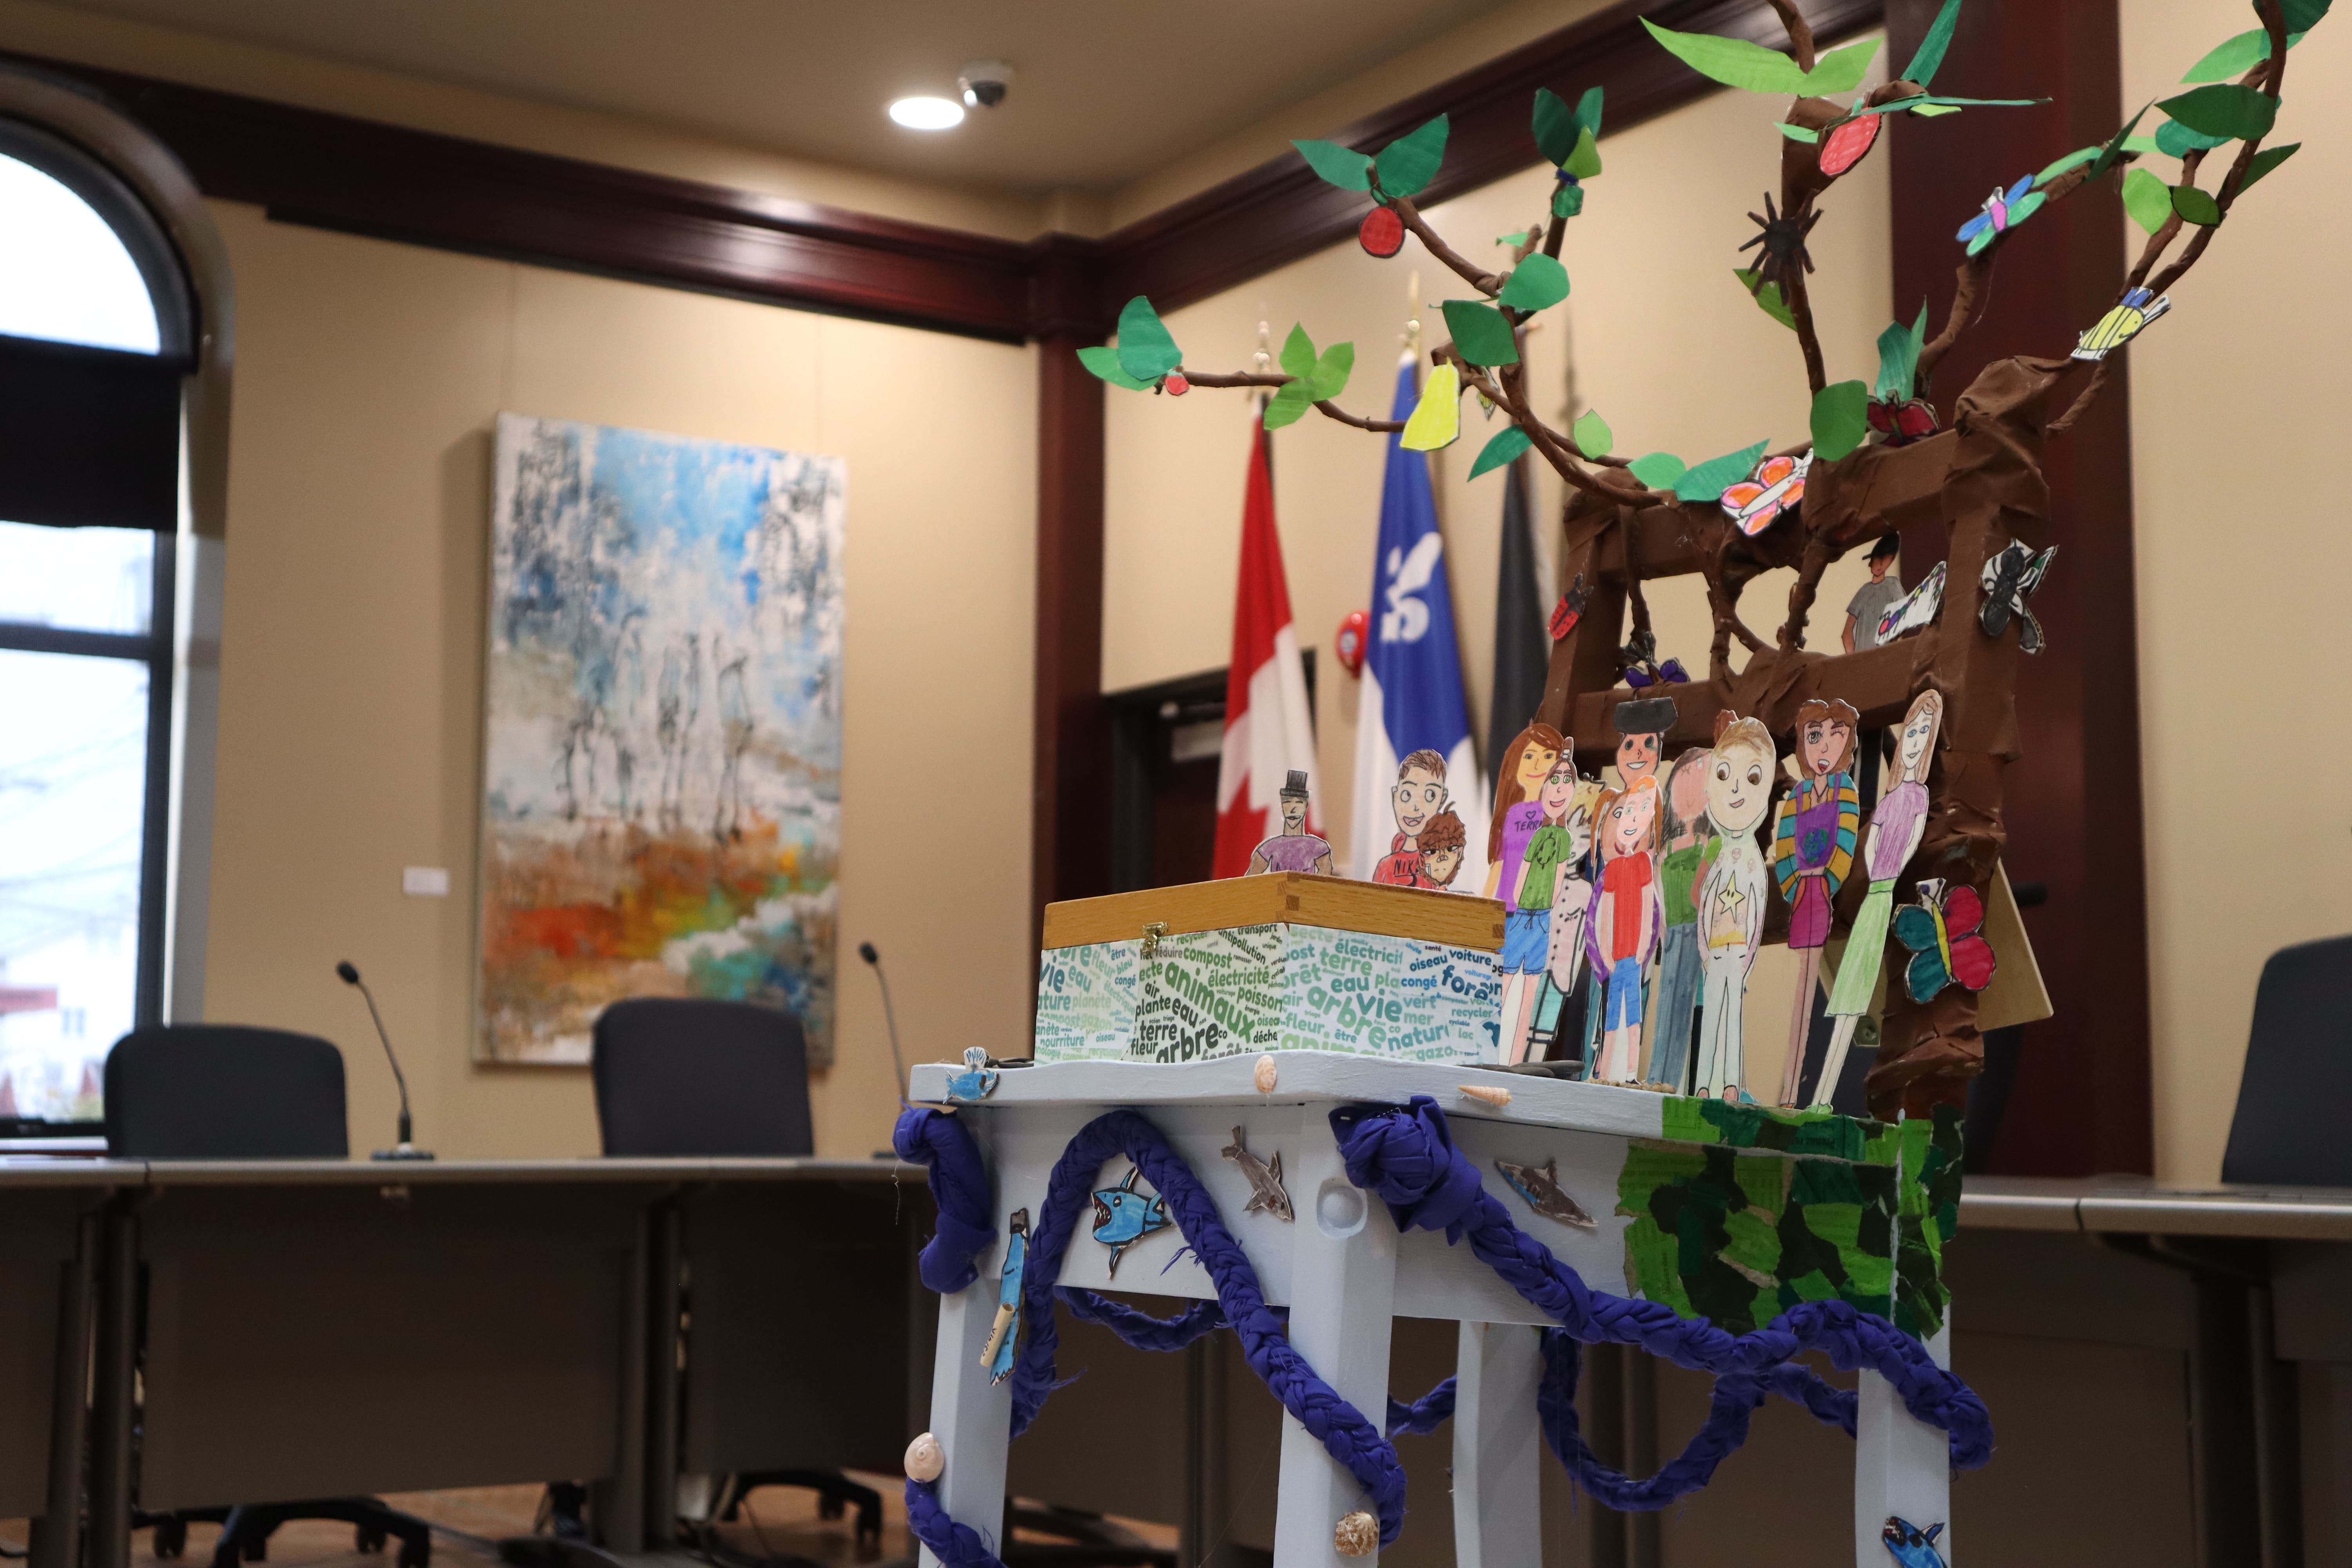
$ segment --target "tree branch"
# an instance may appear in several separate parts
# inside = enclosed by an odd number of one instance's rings
[[[1790,310],[1805,365],[1811,394],[1818,395],[1826,385],[1825,363],[1810,303],[1809,289],[1802,267],[1790,267],[1782,287],[1782,299]]]
[[[1409,232],[1418,237],[1431,255],[1479,291],[1490,297],[1499,293],[1505,280],[1504,275],[1485,271],[1455,251],[1426,224],[1409,196],[1390,197],[1391,205]]]
[[[1816,63],[1816,47],[1813,33],[1792,0],[1769,0],[1789,37],[1797,64],[1807,72],[1812,70]]]
[[[1286,374],[1257,373],[1213,373],[1195,372],[1188,368],[1182,372],[1186,379],[1192,386],[1217,388],[1253,387],[1280,388],[1298,379]],[[1396,433],[1405,428],[1402,421],[1369,419],[1349,413],[1329,400],[1319,400],[1313,405],[1317,411],[1338,422],[1372,433]]]

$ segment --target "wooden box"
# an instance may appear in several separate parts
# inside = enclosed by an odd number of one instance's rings
[[[1319,1049],[1432,1062],[1495,1061],[1499,1043],[1499,982],[1495,961],[1503,938],[1503,910],[1495,900],[1285,872],[1052,904],[1045,912],[1034,1049],[1037,1060],[1120,1059],[1170,1063],[1278,1049]]]

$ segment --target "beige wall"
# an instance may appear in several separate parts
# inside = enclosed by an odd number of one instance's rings
[[[2352,816],[2328,790],[2308,804],[2296,787],[2231,822],[2238,748],[2277,758],[2283,778],[2337,778],[2352,762],[2352,619],[2345,610],[2352,552],[2339,473],[2346,366],[2352,359],[2352,322],[2336,263],[2352,240],[2343,194],[2352,180],[2352,35],[2338,16],[2291,53],[2276,142],[2302,141],[2305,149],[2239,205],[2194,272],[2171,292],[2175,309],[2131,351],[2132,426],[2158,1165],[2165,1178],[2202,1183],[2218,1177],[2263,959],[2284,944],[2352,931]],[[2137,0],[2123,8],[2124,100],[2135,104],[2163,93],[2196,58],[2244,23],[2242,11],[2194,0]]]
[[[371,976],[411,1076],[421,1141],[448,1156],[593,1153],[597,1139],[584,1070],[482,1068],[469,1061],[482,633],[491,424],[502,409],[837,455],[848,463],[838,1065],[814,1087],[819,1151],[858,1157],[886,1146],[895,1102],[878,996],[853,948],[871,938],[890,962],[908,1049],[929,1059],[971,1040],[1003,1050],[1026,1037],[1029,982],[1025,933],[1034,478],[1034,361],[1030,351],[387,244],[269,222],[249,206],[213,204],[235,267],[239,313],[206,1016],[315,1031],[345,1048],[355,1150],[389,1142],[394,1092],[360,1004],[331,973],[348,956]],[[459,897],[404,898],[402,867],[447,866]],[[930,900],[952,875],[952,917]]]

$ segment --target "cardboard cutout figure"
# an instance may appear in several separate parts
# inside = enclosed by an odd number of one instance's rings
[[[1391,798],[1397,827],[1390,854],[1377,864],[1371,879],[1376,883],[1409,887],[1421,885],[1423,849],[1419,837],[1428,823],[1449,805],[1445,758],[1432,749],[1414,750],[1402,761]]]
[[[1719,711],[1706,776],[1706,810],[1717,847],[1696,897],[1699,934],[1704,949],[1704,994],[1695,1091],[1732,1100],[1748,1099],[1744,1080],[1743,1023],[1746,982],[1761,944],[1767,891],[1766,864],[1754,835],[1769,805],[1779,764],[1769,731],[1759,721]]]
[[[1815,1105],[1831,1104],[1855,1029],[1869,1008],[1883,967],[1886,939],[1894,910],[1895,883],[1924,835],[1929,802],[1927,784],[1944,709],[1942,693],[1930,689],[1920,694],[1910,707],[1897,742],[1898,782],[1887,791],[1872,816],[1862,858],[1869,879],[1865,900],[1855,915],[1826,1011],[1837,1020],[1816,1089]]]
[[[1647,1079],[1675,1093],[1687,1093],[1693,1026],[1703,974],[1696,892],[1718,844],[1707,817],[1709,753],[1702,748],[1685,751],[1674,763],[1663,792],[1664,850],[1659,857],[1658,876],[1664,920],[1657,986],[1658,999]]]
[[[1307,872],[1331,876],[1331,847],[1321,837],[1305,832],[1310,797],[1305,770],[1289,770],[1279,797],[1283,824],[1282,834],[1265,839],[1254,852],[1246,875],[1274,872]]]
[[[1822,951],[1831,934],[1833,902],[1852,863],[1858,830],[1859,799],[1852,775],[1857,712],[1843,700],[1811,700],[1800,706],[1796,718],[1800,783],[1781,803],[1776,823],[1774,864],[1779,888],[1790,908],[1788,944],[1800,960],[1788,1056],[1779,1103],[1782,1108],[1795,1108],[1803,1066],[1812,999],[1820,979]]]
[[[1532,724],[1521,731],[1505,754],[1508,769],[1498,780],[1490,830],[1486,897],[1498,899],[1505,908],[1505,942],[1497,963],[1501,983],[1502,1047],[1505,1059],[1516,1059],[1511,1053],[1523,1046],[1525,1016],[1548,958],[1549,911],[1548,901],[1531,909],[1521,906],[1527,847],[1545,821],[1541,795],[1557,764],[1572,752],[1572,744],[1549,725]]]
[[[1462,866],[1466,847],[1466,828],[1455,814],[1447,809],[1430,818],[1420,833],[1421,866],[1415,886],[1429,890],[1449,890]]]
[[[1906,595],[1895,568],[1900,557],[1900,536],[1891,533],[1880,536],[1866,559],[1871,577],[1851,598],[1843,634],[1843,647],[1847,653],[1868,650],[1880,645],[1879,626],[1882,616]]]
[[[1507,1064],[1525,1060],[1537,1017],[1537,1001],[1557,945],[1555,928],[1561,912],[1557,899],[1561,866],[1581,857],[1591,843],[1589,831],[1580,839],[1568,825],[1580,781],[1570,752],[1563,749],[1538,795],[1541,823],[1529,837],[1522,854],[1517,908],[1531,919],[1540,914],[1542,947],[1526,971],[1505,975],[1502,1060]]]
[[[1660,757],[1664,735],[1674,724],[1677,713],[1672,698],[1657,697],[1618,702],[1614,710],[1614,722],[1621,735],[1615,757],[1620,791],[1630,790],[1640,778],[1654,777]]]
[[[1548,979],[1558,998],[1553,1030],[1555,1038],[1569,1018],[1569,1005],[1585,968],[1587,956],[1586,931],[1593,891],[1590,875],[1595,805],[1602,791],[1591,780],[1580,780],[1564,827],[1569,838],[1569,852],[1555,868]]]
[[[1643,775],[1625,790],[1603,795],[1598,803],[1596,835],[1601,859],[1601,871],[1588,927],[1588,942],[1597,980],[1606,986],[1601,1049],[1591,1077],[1597,1081],[1631,1085],[1638,1083],[1646,985],[1657,951],[1663,920],[1654,856],[1658,841],[1660,792],[1654,775]]]

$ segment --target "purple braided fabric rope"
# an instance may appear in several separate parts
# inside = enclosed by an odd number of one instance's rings
[[[992,1185],[970,1131],[945,1112],[919,1108],[904,1110],[894,1130],[893,1147],[900,1160],[925,1164],[938,1215],[938,1229],[919,1255],[919,1275],[927,1288],[940,1295],[953,1294],[973,1284],[979,1273],[974,1259],[993,1243]]]

